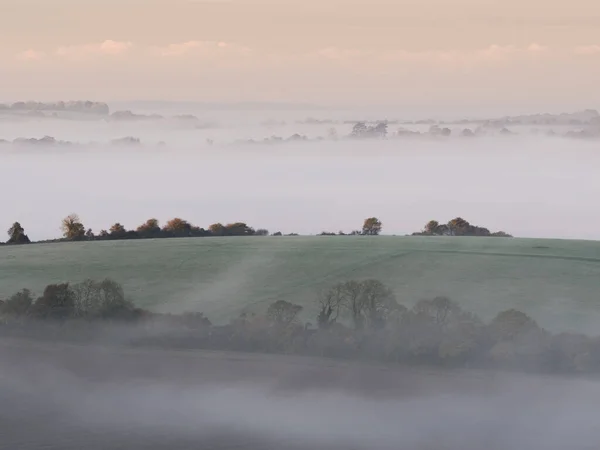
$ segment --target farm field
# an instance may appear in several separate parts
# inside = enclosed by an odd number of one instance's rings
[[[161,312],[203,311],[213,322],[223,323],[245,311],[263,312],[271,302],[281,299],[304,305],[303,319],[314,322],[315,311],[314,300],[320,291],[340,281],[354,279],[377,278],[393,288],[400,303],[410,306],[420,299],[443,295],[450,297],[466,309],[488,319],[500,311],[513,307],[532,315],[542,326],[554,331],[577,331],[600,335],[600,242],[590,241],[477,238],[379,237],[303,237],[162,239],[158,240],[44,244],[16,247],[0,246],[0,298],[4,298],[25,287],[40,295],[46,284],[60,282],[78,282],[87,278],[100,279],[109,277],[122,284],[129,298],[140,306]]]

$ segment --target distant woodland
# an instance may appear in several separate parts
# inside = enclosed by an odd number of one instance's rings
[[[159,314],[138,308],[126,298],[123,287],[109,279],[101,281],[88,280],[77,284],[53,284],[46,287],[40,297],[25,289],[0,302],[0,337],[13,337],[98,343],[125,346],[223,350],[307,355],[413,365],[451,367],[494,368],[549,373],[600,373],[600,338],[574,333],[551,334],[525,313],[512,309],[500,312],[489,323],[461,308],[457,302],[445,297],[420,300],[411,307],[401,304],[393,291],[376,279],[351,280],[333,285],[313,299],[314,322],[302,323],[299,318],[304,307],[281,299],[267,306],[261,314],[244,313],[224,325],[215,325],[199,311],[180,315]]]
[[[218,223],[210,225],[207,229],[196,226],[181,218],[175,218],[170,220],[162,227],[157,219],[153,218],[148,220],[134,230],[128,230],[120,223],[115,223],[107,230],[101,230],[97,235],[91,228],[86,228],[77,214],[71,214],[61,221],[62,238],[38,242],[97,241],[108,240],[154,239],[169,238],[255,236],[284,236],[281,232],[270,233],[267,229],[256,229],[243,222],[230,223],[225,225]],[[472,225],[467,221],[459,217],[443,225],[433,219],[425,225],[424,230],[412,235],[431,236],[467,236],[490,237],[512,237],[503,231],[491,233],[487,228]],[[383,224],[377,217],[366,218],[361,229],[346,233],[342,231],[334,232],[321,232],[320,236],[379,236],[383,229]],[[19,222],[15,222],[7,231],[8,236],[7,245],[19,245],[32,243],[24,228]],[[295,232],[286,236],[298,236]]]
[[[389,120],[385,118],[373,121],[321,119],[310,118],[294,121],[300,125],[328,126],[327,135],[310,138],[303,134],[295,133],[287,137],[273,135],[259,140],[251,139],[238,140],[233,144],[278,144],[288,142],[302,142],[345,139],[352,140],[381,139],[444,139],[454,136],[461,138],[469,138],[485,136],[511,136],[519,133],[516,129],[529,133],[545,135],[551,137],[562,137],[580,139],[600,139],[600,113],[594,108],[571,113],[551,114],[546,113],[486,119],[464,119],[452,121],[444,121],[428,119],[412,121]],[[0,116],[13,119],[96,120],[114,123],[137,122],[171,122],[190,129],[207,130],[219,128],[219,123],[202,120],[192,114],[180,114],[168,117],[158,114],[140,114],[128,110],[111,112],[109,105],[101,102],[81,101],[48,103],[28,101],[9,104],[0,104]],[[0,144],[6,145],[55,147],[89,145],[97,145],[97,143],[81,143],[59,140],[50,135],[39,138],[20,137],[12,141],[3,140],[0,136]],[[110,145],[141,145],[140,139],[132,135],[111,141]],[[282,126],[287,122],[275,120],[268,120],[260,124],[265,127]],[[340,134],[336,126],[352,127],[350,134]],[[211,146],[214,142],[209,137],[205,142]],[[527,131],[522,128],[529,127],[532,129]],[[427,126],[428,130],[423,130],[423,126]]]

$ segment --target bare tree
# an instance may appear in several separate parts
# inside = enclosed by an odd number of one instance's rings
[[[342,284],[339,283],[317,297],[317,301],[320,309],[317,319],[317,324],[320,329],[327,329],[336,322],[340,312],[341,307],[344,301],[344,289]]]
[[[374,328],[381,328],[384,324],[389,312],[394,309],[397,303],[393,292],[380,281],[372,279],[361,282],[362,292],[362,305],[365,318],[369,327]]]
[[[341,289],[343,298],[342,303],[343,305],[349,312],[355,328],[358,330],[363,328],[364,324],[363,310],[364,308],[364,298],[362,295],[362,283],[352,280],[342,284]]]
[[[283,300],[279,300],[269,306],[267,313],[268,320],[274,324],[286,326],[296,322],[298,314],[302,311],[303,307]]]
[[[461,313],[461,308],[447,297],[437,297],[433,299],[424,299],[417,302],[413,309],[415,313],[428,316],[436,325],[443,326],[447,324],[453,314],[455,315]]]

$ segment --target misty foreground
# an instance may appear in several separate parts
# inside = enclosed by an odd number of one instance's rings
[[[150,313],[127,301],[122,287],[110,280],[88,282],[48,285],[37,299],[32,292],[23,289],[0,304],[0,448],[13,449],[154,449],[227,448],[266,449],[483,449],[592,449],[600,439],[595,413],[600,396],[600,339],[579,334],[550,334],[524,313],[514,310],[503,311],[488,324],[445,297],[419,301],[410,309],[398,303],[392,291],[378,280],[352,280],[334,285],[315,300],[320,308],[315,328],[298,322],[301,306],[281,300],[272,303],[263,314],[241,315],[226,325],[214,325],[201,313],[177,315]],[[350,310],[351,321],[343,324],[337,319]],[[537,374],[516,374],[523,369]]]
[[[588,449],[597,448],[600,437],[595,411],[600,400],[600,384],[590,381],[478,371],[444,371],[398,368],[298,357],[226,353],[123,349],[3,339],[0,344],[0,448],[7,449],[214,449],[439,449],[455,450]]]

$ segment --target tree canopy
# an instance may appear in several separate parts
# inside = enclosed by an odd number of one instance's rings
[[[379,235],[382,230],[382,222],[375,217],[365,219],[363,224],[362,233],[364,235]]]
[[[68,240],[80,240],[84,238],[86,230],[78,215],[76,214],[71,214],[62,220],[61,229],[63,233],[64,238]]]
[[[25,233],[24,229],[19,222],[15,222],[7,231],[9,239],[6,243],[13,244],[27,244],[31,242],[28,237]]]

